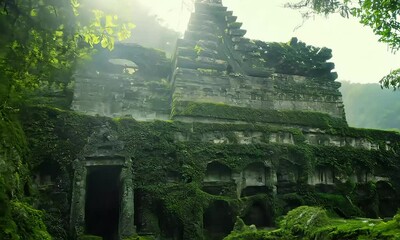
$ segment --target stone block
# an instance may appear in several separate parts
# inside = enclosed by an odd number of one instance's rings
[[[241,29],[229,29],[228,32],[231,36],[238,37],[243,37],[246,33],[248,31]]]

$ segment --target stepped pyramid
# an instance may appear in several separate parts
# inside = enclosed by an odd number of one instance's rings
[[[180,102],[217,103],[231,106],[267,110],[300,111],[309,111],[325,113],[335,118],[345,119],[341,94],[338,89],[341,84],[333,81],[338,76],[332,71],[334,64],[325,61],[332,57],[330,49],[307,46],[293,38],[289,44],[282,45],[251,40],[245,37],[246,30],[241,29],[242,23],[236,21],[237,17],[218,1],[195,1],[195,11],[192,15],[183,39],[178,40],[176,53],[173,59],[173,67],[175,71],[173,77],[175,103]],[[268,122],[268,118],[262,120]],[[285,57],[284,52],[288,53]]]

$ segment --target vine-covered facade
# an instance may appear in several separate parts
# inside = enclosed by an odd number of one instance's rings
[[[35,206],[46,211],[44,222],[54,239],[78,238],[83,239],[134,239],[138,236],[163,239],[221,239],[229,234],[240,221],[258,228],[275,227],[277,219],[292,209],[304,205],[318,205],[343,218],[358,217],[385,218],[395,215],[400,203],[399,154],[400,134],[393,132],[352,128],[347,125],[336,73],[332,72],[334,65],[328,61],[332,55],[330,49],[311,47],[293,38],[289,43],[269,43],[247,39],[243,30],[233,14],[217,0],[198,1],[183,39],[178,40],[175,55],[169,60],[163,52],[131,44],[116,44],[114,51],[103,50],[93,56],[93,61],[78,70],[75,76],[75,87],[71,110],[45,106],[24,106],[20,113],[30,155],[33,179],[28,194],[40,196]]]

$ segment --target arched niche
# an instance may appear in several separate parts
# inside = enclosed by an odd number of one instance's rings
[[[118,58],[112,58],[107,61],[112,65],[114,71],[117,71],[118,73],[133,74],[137,71],[138,71],[138,65],[134,62],[130,60],[126,59]]]
[[[379,202],[379,216],[382,217],[393,217],[396,213],[399,206],[397,198],[397,193],[396,191],[390,183],[391,182],[385,181],[378,181],[376,184],[376,191],[378,196]]]
[[[247,210],[243,218],[243,219],[246,224],[246,225],[250,225],[254,224],[257,228],[262,228],[271,227],[273,224],[273,220],[272,214],[270,208],[267,207],[265,203],[258,202],[254,202]]]
[[[266,167],[264,163],[259,162],[255,162],[250,164],[244,169],[243,176],[245,184],[246,187],[253,186],[253,187],[258,186],[260,187],[269,185],[269,183],[271,180],[271,171],[269,167]]]
[[[334,183],[334,181],[335,175],[333,170],[327,167],[319,167],[317,168],[316,168],[313,174],[309,176],[308,181],[309,184],[312,185],[322,184],[329,185],[333,185]]]
[[[219,162],[215,161],[208,163],[204,179],[204,182],[210,183],[211,182],[230,182],[232,179],[232,170],[227,166]]]
[[[373,180],[374,178],[373,174],[368,171],[363,169],[364,170],[360,170],[356,171],[356,182],[358,183],[362,183],[360,184],[366,183]]]
[[[35,183],[39,190],[44,190],[50,188],[60,188],[61,182],[61,169],[59,163],[55,161],[45,160],[34,170],[35,174],[33,178]]]
[[[234,215],[230,206],[224,201],[219,200],[212,202],[204,212],[203,219],[204,234],[207,239],[214,240],[221,239],[226,236],[232,231],[234,224]]]

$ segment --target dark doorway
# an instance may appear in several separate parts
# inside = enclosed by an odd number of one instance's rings
[[[243,219],[247,226],[253,224],[258,228],[272,227],[272,217],[269,213],[268,215],[267,209],[264,204],[257,202],[256,202],[249,208],[246,214]]]
[[[120,178],[121,168],[113,166],[102,166],[100,167],[92,167],[88,168],[86,196],[85,211],[85,221],[87,234],[89,234],[103,237],[104,240],[118,240],[118,226],[119,220],[120,198]]]
[[[385,218],[388,217],[393,217],[396,213],[398,208],[398,204],[397,195],[396,191],[389,182],[383,181],[378,181],[376,184],[376,190],[378,195],[379,203],[379,217]]]
[[[219,200],[212,203],[206,210],[203,217],[203,227],[204,225],[206,239],[211,240],[221,240],[231,232],[234,224],[233,219],[233,214],[231,209],[229,205],[224,201]]]
[[[215,161],[208,164],[204,180],[204,182],[229,182],[232,180],[231,177],[232,173],[231,169],[227,166],[218,162]]]

